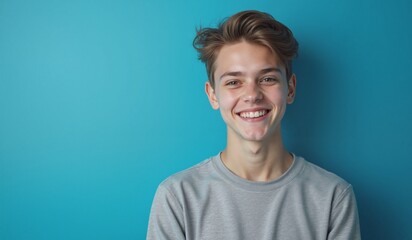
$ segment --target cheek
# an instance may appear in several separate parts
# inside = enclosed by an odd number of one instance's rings
[[[287,90],[284,91],[283,89],[278,89],[277,91],[273,91],[270,95],[269,94],[271,102],[276,105],[282,104],[286,102],[287,98]]]
[[[236,102],[236,97],[230,94],[223,92],[219,95],[218,99],[220,108],[223,110],[223,109],[228,110],[226,109],[231,109],[235,106]]]

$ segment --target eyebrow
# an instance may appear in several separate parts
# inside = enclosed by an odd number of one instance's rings
[[[276,72],[280,74],[282,74],[282,70],[280,68],[274,67],[270,67],[272,68],[267,68],[263,69],[258,73],[263,74],[265,74],[271,72]]]
[[[271,68],[266,68],[259,71],[259,74],[265,74],[271,72],[276,72],[280,74],[282,74],[282,70],[280,68],[274,67],[269,67]],[[219,79],[221,80],[223,77],[230,76],[240,76],[244,75],[244,73],[240,71],[233,71],[231,72],[226,72],[221,75]]]

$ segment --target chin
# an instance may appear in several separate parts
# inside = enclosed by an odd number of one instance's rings
[[[243,139],[250,141],[254,141],[258,142],[269,141],[275,139],[277,134],[280,132],[276,131],[279,129],[277,128],[264,128],[260,129],[253,129],[255,130],[249,129],[249,131],[244,131],[240,134]]]
[[[247,133],[249,134],[245,134],[241,137],[244,139],[250,141],[254,141],[259,142],[265,140],[267,137],[266,133]]]

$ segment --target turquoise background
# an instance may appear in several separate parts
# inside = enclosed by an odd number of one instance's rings
[[[41,239],[145,239],[149,210],[157,185],[166,177],[218,153],[225,146],[225,127],[218,112],[211,109],[203,90],[206,74],[191,45],[197,25],[214,26],[219,20],[240,10],[253,9],[267,11],[291,28],[300,43],[300,54],[294,65],[298,78],[297,98],[286,113],[283,129],[288,149],[337,174],[353,184],[357,196],[363,239],[412,240],[411,216],[412,210],[411,106],[412,2],[407,0],[387,1],[330,1],[326,0],[254,1],[165,1],[84,1],[34,1],[0,0],[0,240]]]

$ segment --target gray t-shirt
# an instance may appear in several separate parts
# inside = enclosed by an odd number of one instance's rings
[[[253,240],[326,240],[356,240],[361,239],[356,202],[352,186],[337,176],[295,155],[292,166],[282,176],[275,180],[267,182],[256,182],[245,180],[232,173],[222,162],[219,154],[202,162],[191,168],[171,176],[160,184],[156,193],[153,203],[150,216],[147,236],[147,240],[161,240],[165,239],[178,240],[183,239],[198,240],[234,240],[238,239]]]

